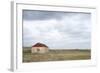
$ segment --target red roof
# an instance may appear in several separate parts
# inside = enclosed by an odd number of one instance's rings
[[[47,48],[49,47],[44,44],[40,43],[36,43],[36,44],[31,47],[47,47]]]

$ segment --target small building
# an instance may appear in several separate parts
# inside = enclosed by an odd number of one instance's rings
[[[48,45],[47,47],[45,44],[40,43],[36,43],[36,44],[32,46],[31,52],[34,53],[45,53],[49,51]]]

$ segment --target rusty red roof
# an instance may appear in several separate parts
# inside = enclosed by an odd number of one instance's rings
[[[49,47],[42,43],[36,43],[36,44],[31,47],[47,47],[47,48]]]

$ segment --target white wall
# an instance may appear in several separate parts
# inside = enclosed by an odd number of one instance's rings
[[[10,65],[10,55],[11,57],[10,52],[10,16],[11,18],[10,13],[10,0],[0,0],[0,73],[10,73],[9,69]],[[99,37],[95,40],[97,40],[97,49],[99,45],[98,54],[98,58],[99,56],[98,61],[98,66],[96,67],[91,67],[75,68],[68,68],[57,70],[59,69],[53,70],[49,70],[41,71],[37,70],[39,71],[35,70],[32,72],[37,73],[57,73],[55,72],[60,73],[100,73],[99,70],[100,72],[99,68],[100,70],[100,62],[99,64],[100,60],[100,56],[99,58],[100,54],[99,52],[100,50],[100,45],[99,47],[100,39],[100,31],[99,33],[100,29],[99,29],[100,27],[100,19],[99,21],[100,17],[100,7],[99,3],[100,3],[99,0],[72,0],[68,0],[70,3],[66,2],[66,0],[32,0],[35,2],[45,3],[48,4],[46,3],[51,4],[62,4],[60,5],[65,4],[71,5],[72,2],[73,4],[74,3],[80,6],[81,5],[85,6],[83,5],[91,6],[91,5],[95,6],[99,6],[99,7],[97,11],[98,13],[97,18],[99,26],[98,24],[97,27],[98,25],[97,30],[99,31],[95,32],[99,35],[96,36]],[[99,1],[97,2],[95,1]],[[27,71],[26,73],[28,73]]]

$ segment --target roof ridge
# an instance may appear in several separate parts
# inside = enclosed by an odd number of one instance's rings
[[[31,47],[48,47],[48,46],[44,44],[39,42],[40,43],[37,43]]]

